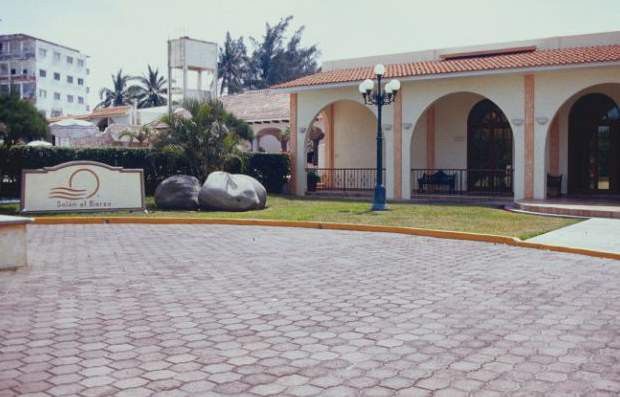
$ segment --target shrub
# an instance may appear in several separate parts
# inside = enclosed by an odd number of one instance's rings
[[[0,196],[9,197],[17,197],[20,191],[21,173],[23,169],[34,169],[52,166],[69,161],[86,160],[99,162],[114,166],[118,166],[126,168],[144,168],[145,190],[147,194],[152,194],[159,183],[168,176],[179,174],[186,174],[193,175],[194,171],[189,166],[183,157],[173,151],[167,152],[159,152],[151,149],[133,148],[76,148],[15,146],[9,149],[3,149],[0,153],[0,170],[1,174],[0,185]]]
[[[166,178],[173,175],[182,174],[192,175],[201,178],[200,170],[194,168],[183,154],[172,145],[159,150],[144,148],[74,148],[52,147],[31,147],[19,145],[8,148],[0,146],[0,197],[19,197],[22,169],[34,169],[52,166],[69,161],[88,160],[126,168],[144,168],[145,190],[147,195],[152,195],[157,185]],[[288,156],[284,154],[270,154],[246,153],[236,156],[230,156],[222,167],[225,171],[233,173],[242,173],[255,177],[265,186],[268,192],[280,193],[290,173],[290,165]]]
[[[243,162],[242,173],[252,176],[261,182],[270,193],[281,193],[286,182],[290,174],[290,160],[287,154],[245,153],[242,158]]]

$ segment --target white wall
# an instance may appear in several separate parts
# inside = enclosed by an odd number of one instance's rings
[[[365,106],[349,101],[341,101],[334,104],[333,116],[334,122],[335,159],[334,164],[335,168],[374,168],[376,165],[376,120],[373,113]]]
[[[89,93],[87,91],[88,84],[87,57],[79,52],[45,42],[36,41],[36,66],[35,75],[37,79],[37,108],[46,111],[47,118],[51,116],[52,110],[62,110],[62,115],[77,114],[83,114],[90,111],[88,100]],[[40,70],[45,70],[47,74],[46,78],[39,75]],[[60,81],[54,80],[54,73],[60,73]],[[67,83],[67,76],[73,76],[73,83]],[[67,56],[74,58],[72,64],[67,63]],[[60,60],[54,59],[54,53],[60,53]],[[60,93],[60,99],[54,99],[54,92]],[[67,95],[73,95],[73,103],[69,102]],[[45,90],[46,97],[40,96],[40,90]],[[78,85],[78,79],[83,79],[83,85]],[[78,59],[84,62],[83,66],[79,66]],[[46,56],[42,55],[41,50],[46,50]],[[79,104],[79,98],[83,99],[84,103]]]

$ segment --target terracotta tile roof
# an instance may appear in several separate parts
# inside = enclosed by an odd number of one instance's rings
[[[48,122],[54,122],[66,119],[91,120],[114,116],[127,114],[131,110],[131,106],[119,106],[115,107],[112,107],[95,109],[90,113],[78,115],[67,115],[58,117],[48,118]]]
[[[226,110],[232,113],[237,117],[249,122],[283,120],[288,120],[290,112],[289,103],[289,94],[277,92],[272,90],[257,90],[255,91],[250,91],[240,94],[223,96],[220,99],[223,103]]]
[[[540,50],[510,54],[488,55],[475,56],[464,58],[438,60],[386,65],[386,78],[398,78],[433,75],[526,68],[611,62],[620,61],[620,45],[616,45]],[[373,67],[361,67],[359,68],[331,70],[307,76],[274,86],[273,88],[288,88],[354,82],[373,77]]]

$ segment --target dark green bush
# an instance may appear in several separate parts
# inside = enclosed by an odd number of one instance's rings
[[[126,168],[140,168],[144,169],[146,195],[152,195],[156,187],[161,181],[170,176],[180,174],[200,176],[199,170],[193,169],[184,156],[173,150],[164,150],[160,151],[146,148],[76,148],[13,146],[9,149],[0,147],[0,197],[19,197],[22,169],[34,169],[52,166],[69,161],[84,160],[95,161],[114,166],[118,166]],[[255,177],[272,193],[281,193],[290,173],[290,165],[288,156],[283,154],[246,153],[239,156],[231,156],[224,165],[224,170],[233,173],[242,173]]]
[[[248,153],[245,153],[242,158],[243,162],[242,173],[249,175],[255,178],[264,185],[268,192],[273,193],[282,193],[283,187],[287,181],[290,174],[290,160],[287,154]]]
[[[179,174],[186,174],[193,175],[194,171],[189,166],[183,157],[173,152],[162,152],[141,148],[79,148],[43,147],[14,146],[9,149],[3,149],[0,154],[4,159],[0,158],[0,172],[2,172],[2,182],[0,188],[0,196],[7,197],[18,197],[20,189],[21,173],[23,169],[34,169],[51,166],[70,161],[85,160],[101,162],[109,165],[127,168],[144,168],[145,186],[146,194],[152,194],[159,183],[168,176]]]

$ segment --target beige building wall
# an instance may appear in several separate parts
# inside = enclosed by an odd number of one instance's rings
[[[563,191],[566,192],[567,181],[569,177],[568,172],[568,115],[574,102],[587,93],[600,92],[608,95],[620,104],[620,90],[616,84],[620,84],[620,67],[615,66],[597,67],[591,66],[571,70],[540,72],[535,75],[535,113],[536,121],[535,125],[534,160],[534,199],[546,199],[546,177],[548,169],[548,134],[552,119],[557,114],[559,118],[559,123],[560,138],[559,142],[560,156],[560,170],[563,175]]]
[[[567,129],[569,108],[576,99],[575,94],[597,91],[593,86],[620,82],[620,66],[593,66],[572,69],[536,72],[533,76],[534,84],[534,139],[531,153],[526,153],[524,131],[526,118],[525,73],[489,73],[479,76],[430,78],[426,80],[403,81],[401,91],[403,107],[402,122],[402,198],[411,196],[411,168],[426,168],[426,132],[425,111],[432,104],[436,105],[435,164],[437,168],[467,168],[467,118],[469,110],[479,99],[488,98],[503,111],[510,123],[513,135],[514,196],[517,201],[525,196],[525,166],[527,158],[533,159],[533,198],[542,199],[546,198],[546,177],[548,166],[547,136],[551,121],[558,111],[560,136],[559,143],[560,150],[559,165],[566,186],[568,166]],[[339,103],[334,107],[335,167],[374,168],[374,108],[364,105],[355,85],[343,87],[305,90],[298,93],[298,121],[296,134],[299,142],[304,142],[304,133],[322,109],[332,103]],[[386,106],[383,117],[386,178],[386,190],[389,198],[394,197],[393,115],[392,106]],[[304,167],[297,167],[297,194],[305,194],[305,178]],[[620,103],[620,93],[615,86],[609,86],[602,91]],[[299,164],[305,164],[305,151],[297,149],[296,158]]]
[[[519,74],[504,75],[490,75],[475,77],[443,78],[404,82],[402,86],[403,104],[403,125],[412,124],[417,131],[414,135],[413,128],[403,128],[403,158],[402,171],[404,176],[410,175],[410,169],[424,163],[417,161],[423,155],[411,146],[412,140],[427,123],[419,123],[429,105],[438,104],[436,112],[436,165],[461,164],[463,169],[466,164],[466,142],[461,142],[459,136],[466,136],[467,115],[471,107],[466,111],[467,106],[475,104],[476,99],[489,98],[503,111],[510,123],[513,133],[513,161],[515,165],[514,184],[515,198],[524,197],[524,149],[523,134],[524,100],[523,76]],[[403,177],[402,196],[406,198],[411,197],[411,178]],[[455,153],[463,147],[454,160],[446,154],[440,154],[443,144],[447,145],[443,150],[447,153]],[[449,109],[450,105],[455,106],[454,113]],[[464,132],[459,132],[464,126]],[[444,101],[446,106],[441,106]]]
[[[374,115],[367,107],[351,101],[341,101],[335,103],[333,115],[334,119],[335,163],[335,168],[374,168],[376,161],[376,119]]]

